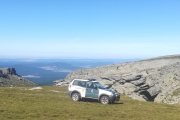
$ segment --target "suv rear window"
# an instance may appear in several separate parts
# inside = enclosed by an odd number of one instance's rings
[[[74,80],[73,85],[78,85],[78,82],[80,81]]]
[[[82,81],[74,80],[73,85],[81,86],[82,87],[86,87],[86,81]]]

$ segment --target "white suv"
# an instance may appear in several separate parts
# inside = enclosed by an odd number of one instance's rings
[[[96,79],[90,79],[86,80],[80,79],[74,79],[69,85],[68,90],[68,94],[72,99],[74,101],[78,101],[83,98],[87,98],[96,99],[102,103],[103,104],[114,103],[115,101],[119,101],[120,97],[120,95],[116,92],[105,88],[98,82],[94,80]]]

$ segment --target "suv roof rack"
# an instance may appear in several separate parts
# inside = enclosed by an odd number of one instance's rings
[[[90,81],[96,81],[96,79],[87,79]]]

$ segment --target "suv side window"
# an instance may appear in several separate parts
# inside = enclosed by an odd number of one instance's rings
[[[86,87],[86,81],[81,81],[75,80],[73,83],[73,85],[81,86],[82,87]]]
[[[93,88],[94,90],[95,87],[93,82],[87,82],[87,88]]]
[[[73,85],[78,85],[78,82],[80,81],[74,80]]]
[[[86,81],[79,81],[79,86],[84,87],[86,87]]]

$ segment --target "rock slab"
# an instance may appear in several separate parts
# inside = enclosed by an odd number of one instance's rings
[[[167,56],[159,57],[145,60],[123,63],[97,67],[93,68],[85,69],[79,69],[75,71],[74,71],[67,75],[64,81],[61,81],[60,86],[66,85],[74,79],[91,79],[91,78],[95,79],[105,86],[106,87],[115,90],[117,90],[119,93],[124,94],[131,98],[136,100],[147,101],[152,101],[160,103],[175,104],[180,104],[180,91],[179,94],[174,94],[174,92],[180,89],[180,55],[170,55],[172,56]],[[57,81],[55,85],[59,84]]]

